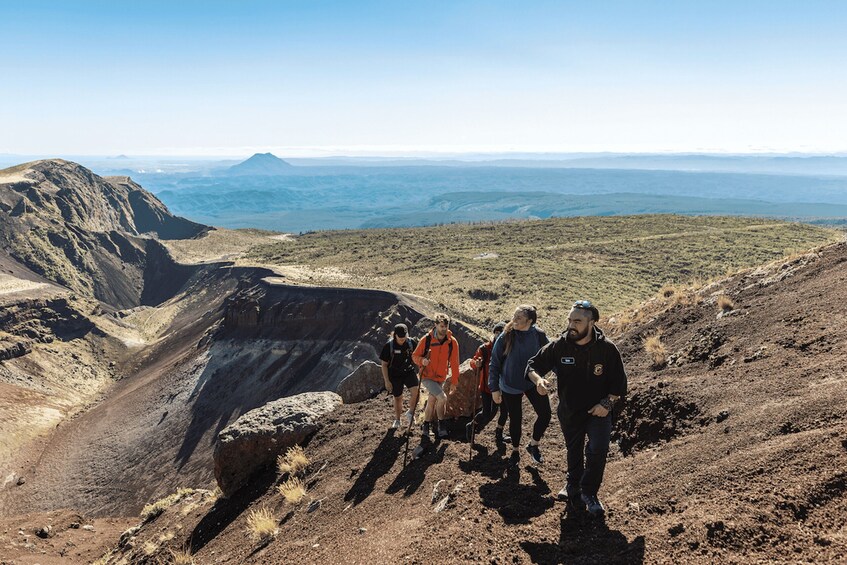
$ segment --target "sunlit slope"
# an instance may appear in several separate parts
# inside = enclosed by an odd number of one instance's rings
[[[382,288],[424,295],[482,325],[510,315],[516,304],[529,301],[540,307],[540,325],[554,332],[562,328],[570,302],[578,298],[594,299],[606,315],[649,298],[664,284],[706,280],[740,268],[754,266],[803,250],[841,239],[844,232],[804,224],[738,217],[693,217],[669,215],[567,218],[490,224],[320,232],[254,247],[247,257],[248,261],[285,266],[289,276],[311,283]]]

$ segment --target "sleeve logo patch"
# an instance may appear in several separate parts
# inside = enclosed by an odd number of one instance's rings
[[[595,376],[599,376],[603,375],[603,365],[601,364],[595,364],[594,367],[593,372]]]
[[[575,358],[573,357],[562,357],[560,361],[563,365],[575,365]]]

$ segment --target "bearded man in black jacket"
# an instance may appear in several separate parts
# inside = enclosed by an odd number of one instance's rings
[[[561,337],[545,346],[527,363],[527,378],[541,389],[549,386],[544,376],[551,370],[556,374],[559,399],[557,414],[565,438],[567,455],[567,482],[558,495],[560,499],[566,499],[576,508],[585,507],[592,515],[603,516],[606,510],[597,496],[602,481],[611,437],[613,407],[626,395],[627,379],[620,353],[616,347],[595,324],[599,319],[599,311],[589,300],[576,301],[569,314],[567,331]]]

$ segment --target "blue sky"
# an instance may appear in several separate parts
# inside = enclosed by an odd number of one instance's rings
[[[588,151],[847,152],[847,3],[833,1],[565,2],[440,1],[418,2],[269,2],[248,0],[225,2],[49,2],[0,0],[0,153],[29,154],[244,155],[269,149],[281,155],[374,154],[480,151]]]

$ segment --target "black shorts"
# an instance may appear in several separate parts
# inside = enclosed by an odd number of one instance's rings
[[[395,397],[399,397],[402,395],[404,386],[410,389],[419,385],[419,380],[414,372],[407,372],[396,376],[390,376],[389,379],[392,386],[392,395]]]

